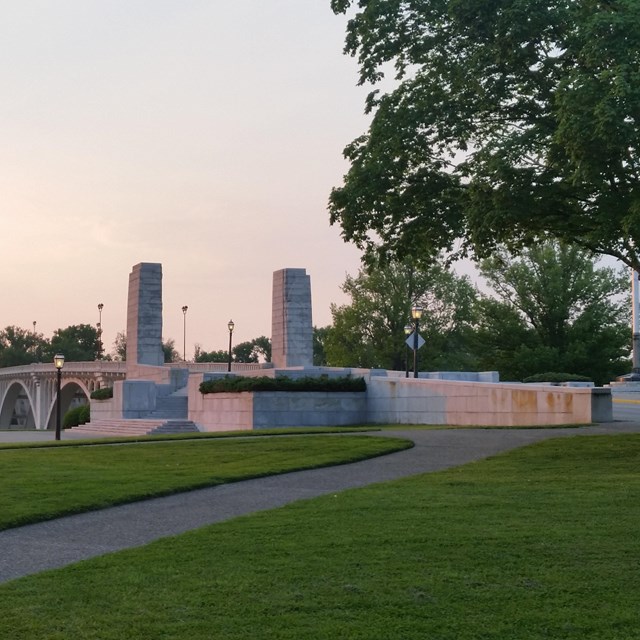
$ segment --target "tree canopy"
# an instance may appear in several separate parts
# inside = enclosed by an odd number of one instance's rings
[[[330,0],[335,13],[349,13],[345,51],[359,59],[360,83],[377,83],[394,68],[395,80],[386,92],[372,91],[366,104],[373,117],[369,130],[344,149],[351,166],[342,186],[333,190],[329,202],[331,222],[341,224],[343,237],[365,250],[368,259],[408,255],[430,259],[443,251],[487,257],[499,244],[516,251],[546,237],[555,237],[602,254],[609,254],[640,270],[640,157],[640,2],[634,0]]]
[[[407,354],[405,326],[411,319],[410,311],[412,304],[418,304],[425,308],[419,330],[427,342],[421,353],[420,361],[422,369],[435,368],[459,369],[472,366],[465,348],[463,336],[473,322],[474,289],[467,279],[437,265],[426,268],[411,267],[405,264],[391,263],[382,268],[360,270],[356,277],[348,276],[341,288],[352,299],[348,305],[332,305],[333,326],[328,328],[323,340],[326,362],[331,366],[352,366],[386,368],[400,370],[404,368]]]
[[[101,349],[98,330],[90,324],[80,324],[78,325],[72,325],[66,328],[55,330],[50,342],[50,351],[48,360],[58,353],[65,355],[66,360],[70,362],[85,361],[92,361],[99,358]]]
[[[503,379],[522,379],[533,374],[553,371],[584,375],[601,384],[608,382],[627,370],[630,343],[628,289],[628,276],[595,264],[591,256],[577,247],[548,242],[524,251],[521,257],[514,259],[502,252],[483,262],[480,270],[499,299],[484,297],[480,304],[480,320],[475,337],[480,368],[498,369]]]

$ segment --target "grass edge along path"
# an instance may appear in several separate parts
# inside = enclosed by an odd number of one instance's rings
[[[310,435],[273,438],[217,439],[153,442],[131,446],[108,446],[15,449],[2,451],[0,455],[0,530],[52,519],[58,517],[225,483],[300,470],[350,463],[412,447],[414,443],[405,439],[356,435],[350,436]]]
[[[0,636],[20,640],[110,640],[146,638],[252,640],[326,639],[477,640],[615,640],[640,638],[640,617],[637,609],[640,505],[640,435],[620,435],[550,440],[461,467],[299,502],[280,509],[254,514],[147,545],[19,580],[0,586]]]
[[[64,431],[62,440],[12,442],[8,443],[0,443],[0,449],[64,447],[73,446],[88,446],[110,444],[130,444],[152,442],[210,439],[269,437],[291,435],[307,435],[369,432],[380,431],[380,427],[372,426],[353,426],[351,427],[297,427],[251,430],[236,430],[212,432],[194,432],[175,434],[165,434],[134,436],[116,436],[93,438],[72,439],[64,440]],[[14,433],[20,430],[0,430],[5,433]],[[51,439],[55,434],[47,430],[39,433],[51,433]]]

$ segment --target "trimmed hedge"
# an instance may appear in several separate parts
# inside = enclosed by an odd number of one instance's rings
[[[90,406],[87,404],[81,405],[72,409],[66,413],[63,419],[63,428],[68,428],[84,424],[90,421]]]
[[[589,377],[573,374],[554,372],[546,372],[548,373],[537,374],[527,377],[522,381],[526,383],[545,382],[552,382],[556,383],[567,382],[592,382],[593,380]]]
[[[222,378],[201,382],[199,389],[202,394],[219,393],[274,391],[303,392],[361,392],[366,391],[366,384],[363,378],[341,377],[334,378],[322,377],[305,377],[294,379],[284,376],[274,378],[264,377],[226,376]]]
[[[98,400],[104,400],[109,399],[113,397],[113,387],[105,387],[103,388],[94,390],[90,395],[91,399]]]

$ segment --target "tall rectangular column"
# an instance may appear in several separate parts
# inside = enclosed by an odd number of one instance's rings
[[[162,265],[158,263],[140,263],[134,266],[129,277],[129,283],[127,317],[127,336],[126,354],[128,363],[160,366],[164,364],[164,356],[162,346]]]
[[[306,273],[305,269],[288,268],[275,271],[273,275],[272,308],[272,361],[276,368],[293,367],[304,367],[313,365],[313,334],[310,278]]]

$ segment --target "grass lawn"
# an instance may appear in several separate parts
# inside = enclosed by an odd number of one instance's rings
[[[640,435],[563,438],[545,442],[464,467],[310,500],[201,529],[187,534],[0,586],[0,637],[13,639],[199,639],[536,640],[616,640],[640,638]]]
[[[406,448],[412,445],[408,440],[355,436],[310,435],[303,437],[216,439],[154,442],[139,444],[90,446],[86,445],[42,448],[35,446],[0,451],[0,529],[125,502],[243,479],[294,470],[350,462]]]

